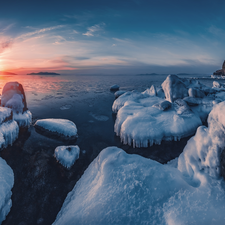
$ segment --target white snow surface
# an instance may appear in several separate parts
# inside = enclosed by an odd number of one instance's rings
[[[8,145],[12,145],[14,141],[18,138],[19,130],[19,129],[18,125],[16,121],[12,120],[13,121],[8,121],[0,125],[0,148],[4,148],[8,146]]]
[[[199,225],[220,224],[224,224],[225,218],[225,182],[221,179],[211,178],[206,172],[207,182],[196,184],[196,181],[186,176],[176,168],[167,165],[163,165],[155,161],[133,154],[126,154],[123,150],[116,147],[110,147],[101,151],[99,155],[89,166],[73,189],[68,195],[53,225],[72,225],[76,224],[109,225],[113,224],[122,225],[138,224],[149,225],[169,225],[194,224]]]
[[[12,112],[12,110],[8,108],[4,107],[1,107],[0,105],[0,123],[1,125],[3,121],[8,117],[10,117],[10,116]]]
[[[56,159],[61,164],[67,168],[71,168],[72,166],[79,157],[80,152],[80,148],[76,145],[77,146],[59,146],[55,149],[54,156]]]
[[[6,217],[9,212],[12,205],[11,197],[12,193],[11,190],[13,186],[14,182],[14,175],[12,170],[7,164],[5,160],[3,160],[0,156],[0,225],[4,219],[5,220]]]
[[[32,113],[28,110],[23,113],[17,113],[19,114],[15,113],[13,115],[13,119],[18,123],[19,127],[30,127],[32,120]]]
[[[71,137],[76,136],[77,136],[77,129],[76,125],[72,121],[65,119],[39,119],[41,120],[37,120],[35,124],[36,125],[47,130],[52,132],[56,132],[65,136]]]
[[[17,94],[17,93],[13,95],[11,99],[10,99],[6,102],[5,107],[11,108],[14,111],[12,112],[19,113],[23,113],[23,111],[24,105],[22,101],[23,101],[23,95],[21,94]]]

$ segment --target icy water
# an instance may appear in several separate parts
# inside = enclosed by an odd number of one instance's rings
[[[66,196],[72,189],[83,173],[88,166],[103,148],[110,146],[117,146],[132,154],[135,153],[158,161],[164,163],[178,156],[182,151],[187,142],[188,138],[183,139],[179,142],[163,142],[160,146],[156,145],[148,148],[133,149],[132,147],[121,144],[119,138],[115,136],[114,129],[114,124],[116,115],[112,114],[112,105],[115,98],[113,93],[109,91],[110,86],[117,84],[120,86],[120,90],[136,90],[143,91],[151,86],[152,84],[159,85],[164,81],[167,75],[147,76],[83,76],[8,76],[0,77],[0,88],[2,89],[5,83],[11,81],[17,81],[23,85],[27,99],[27,104],[29,109],[33,115],[33,125],[37,119],[48,118],[62,118],[71,120],[76,124],[78,131],[78,138],[76,142],[69,144],[75,144],[79,146],[81,150],[80,157],[69,171],[58,163],[53,156],[55,148],[60,145],[66,145],[67,143],[46,137],[36,132],[32,125],[28,131],[22,131],[19,138],[14,144],[1,152],[1,156],[6,160],[13,170],[15,179],[12,198],[13,203],[11,210],[6,219],[2,224],[5,225],[52,224],[63,203]],[[212,80],[199,80],[205,84],[212,87]]]

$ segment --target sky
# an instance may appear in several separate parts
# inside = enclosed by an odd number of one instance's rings
[[[27,0],[0,0],[0,71],[7,71],[19,74],[44,71],[53,72],[59,72],[63,74],[129,74],[152,73],[197,73],[212,74],[215,70],[220,69],[225,58],[225,0],[219,0],[102,0],[44,0],[33,1]]]

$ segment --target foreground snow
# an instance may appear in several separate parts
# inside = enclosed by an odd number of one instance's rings
[[[58,162],[67,168],[71,168],[72,166],[79,157],[80,152],[80,148],[77,146],[58,146],[55,150],[54,156]]]
[[[79,135],[77,135],[77,130],[76,126],[72,121],[65,119],[40,119],[42,120],[37,120],[34,126],[39,129],[41,129],[49,131],[55,133],[63,137],[75,138]]]
[[[11,190],[13,186],[14,182],[14,177],[13,172],[12,170],[2,158],[0,158],[0,225],[4,219],[5,220],[6,217],[9,212],[12,205],[11,197],[12,193]]]
[[[163,165],[157,162],[134,154],[130,155],[126,154],[123,150],[116,147],[111,147],[104,149],[94,161],[90,165],[73,189],[68,195],[61,210],[58,214],[54,225],[91,224],[117,224],[121,225],[130,224],[169,224],[174,225],[179,224],[224,224],[225,218],[225,183],[220,174],[220,155],[225,146],[225,101],[214,107],[208,118],[209,128],[203,126],[199,127],[195,136],[189,140],[182,154],[167,165]],[[176,167],[178,160],[178,169]]]
[[[224,89],[209,88],[195,80],[182,79],[174,75],[169,75],[159,88],[153,85],[148,89],[142,93],[135,91],[130,91],[123,94],[116,99],[113,104],[112,109],[114,113],[117,113],[117,118],[115,122],[114,130],[117,135],[120,136],[122,142],[125,144],[133,145],[133,147],[147,147],[153,144],[160,144],[162,140],[177,140],[194,134],[198,126],[202,124],[206,119],[213,106],[224,100],[225,100],[225,92],[220,92]]]

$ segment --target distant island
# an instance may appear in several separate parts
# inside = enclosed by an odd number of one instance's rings
[[[9,72],[4,71],[0,71],[0,75],[17,75],[17,74]]]
[[[147,73],[145,74],[136,74],[139,76],[152,75],[159,75],[156,73],[149,73],[151,74]]]
[[[39,72],[37,73],[30,73],[26,75],[60,75],[60,74],[52,72]]]

